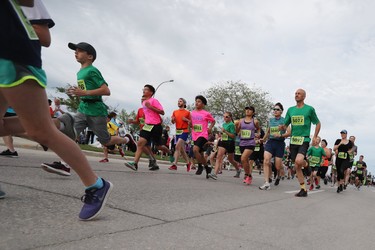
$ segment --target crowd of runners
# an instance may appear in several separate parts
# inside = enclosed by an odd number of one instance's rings
[[[358,188],[367,181],[366,164],[362,155],[355,161],[357,150],[354,136],[348,137],[347,130],[342,130],[332,149],[327,148],[327,141],[319,137],[321,123],[313,107],[305,103],[306,93],[302,88],[295,92],[296,105],[288,108],[283,118],[284,106],[278,102],[272,107],[273,117],[267,122],[268,126],[264,132],[257,118],[255,107],[250,103],[244,107],[244,114],[242,118],[234,120],[231,110],[226,110],[223,116],[224,123],[218,125],[219,131],[214,135],[215,118],[205,108],[208,99],[201,95],[195,96],[195,108],[190,111],[186,109],[186,101],[183,97],[177,100],[178,108],[171,115],[171,120],[175,127],[175,150],[168,149],[163,141],[163,121],[162,117],[165,113],[162,105],[155,97],[155,88],[147,83],[143,88],[141,106],[136,119],[128,122],[140,123],[139,139],[136,143],[131,135],[119,136],[118,128],[108,125],[114,116],[108,115],[107,107],[103,102],[102,96],[110,96],[110,90],[100,71],[93,64],[97,55],[95,48],[87,42],[68,43],[67,49],[73,50],[75,59],[81,65],[77,75],[77,85],[68,89],[67,93],[80,99],[78,110],[74,117],[66,112],[53,120],[50,113],[45,89],[46,85],[46,76],[41,66],[41,49],[44,39],[50,39],[51,20],[41,1],[36,1],[33,7],[32,0],[18,1],[0,1],[0,20],[4,24],[0,42],[0,111],[3,115],[10,106],[17,114],[4,117],[0,125],[0,136],[20,135],[33,139],[42,145],[45,150],[52,149],[62,160],[51,163],[42,163],[42,167],[46,172],[69,176],[71,166],[79,176],[85,187],[85,194],[82,198],[84,204],[79,215],[80,220],[91,220],[101,212],[113,187],[112,183],[100,177],[93,171],[84,155],[75,142],[78,135],[88,127],[104,147],[104,158],[101,162],[108,162],[108,152],[116,149],[116,145],[125,145],[135,153],[134,161],[125,161],[125,166],[136,172],[140,167],[140,158],[143,152],[149,157],[149,171],[155,171],[160,168],[151,148],[151,144],[168,155],[172,165],[168,168],[172,171],[177,171],[181,156],[188,172],[196,167],[195,175],[205,174],[205,178],[217,181],[224,165],[229,164],[236,170],[235,177],[240,178],[243,170],[243,185],[252,185],[254,167],[264,172],[264,183],[258,189],[271,190],[272,172],[275,180],[273,186],[278,186],[282,177],[297,178],[300,189],[296,197],[307,197],[308,190],[319,189],[322,182],[337,184],[337,193],[344,191],[348,184],[354,184]],[[12,156],[14,149],[7,149],[1,155]],[[327,178],[327,169],[331,166],[331,178]],[[186,152],[186,145],[191,145],[191,151]],[[285,141],[286,137],[290,142],[286,148]],[[4,197],[5,193],[0,190],[0,197]],[[30,5],[28,9],[20,5]],[[315,126],[311,135],[311,125]]]

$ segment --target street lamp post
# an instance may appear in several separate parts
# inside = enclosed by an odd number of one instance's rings
[[[170,80],[162,82],[156,87],[154,95],[155,96],[158,89],[162,84],[170,82],[174,82],[174,80]]]

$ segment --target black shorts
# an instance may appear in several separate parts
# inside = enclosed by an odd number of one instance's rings
[[[219,147],[225,148],[227,153],[230,154],[235,152],[235,141],[231,140],[227,140],[229,141],[219,141],[218,146]]]
[[[322,166],[321,166],[318,171],[317,175],[321,178],[324,179],[328,170],[328,167]]]
[[[294,163],[297,155],[298,154],[304,154],[302,155],[306,156],[307,151],[309,147],[309,142],[304,142],[302,145],[298,145],[290,144],[290,149],[291,159]]]
[[[153,125],[151,131],[147,131],[143,129],[145,129],[145,125],[143,128],[140,132],[140,137],[144,138],[145,139],[149,142],[151,141],[157,146],[163,145],[162,142],[162,133],[163,129],[161,124],[157,124],[159,125]]]
[[[356,174],[356,177],[361,181],[365,180],[364,179],[364,178],[363,174]]]
[[[203,152],[207,142],[208,142],[206,138],[202,137],[198,137],[200,138],[196,138],[198,139],[194,141],[194,146],[200,147],[199,148],[199,152]]]
[[[253,161],[260,160],[258,161],[263,162],[264,156],[264,147],[263,145],[261,146],[255,146],[254,150],[250,157],[250,160],[255,160]],[[259,150],[257,150],[257,147],[259,147]]]
[[[303,168],[302,171],[304,176],[310,176],[311,174],[311,167],[309,166],[307,166]]]

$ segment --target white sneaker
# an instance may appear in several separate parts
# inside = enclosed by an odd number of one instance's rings
[[[265,185],[260,186],[259,189],[262,190],[269,190],[270,189],[270,185],[267,181],[266,183],[263,184]]]

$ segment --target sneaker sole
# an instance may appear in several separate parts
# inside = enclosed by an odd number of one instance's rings
[[[124,163],[125,166],[134,171],[137,171],[137,167],[136,169],[135,166],[130,165],[126,163]]]
[[[85,219],[78,218],[82,221],[87,221],[92,220],[98,216],[101,212],[102,211],[113,188],[113,184],[111,182],[107,181],[105,181],[109,184],[109,188],[107,192],[100,208],[97,213],[92,216],[92,217]]]
[[[50,167],[50,166],[43,164],[41,166],[43,170],[45,170],[47,172],[57,174],[63,176],[71,176],[71,173],[61,170],[58,170]]]

